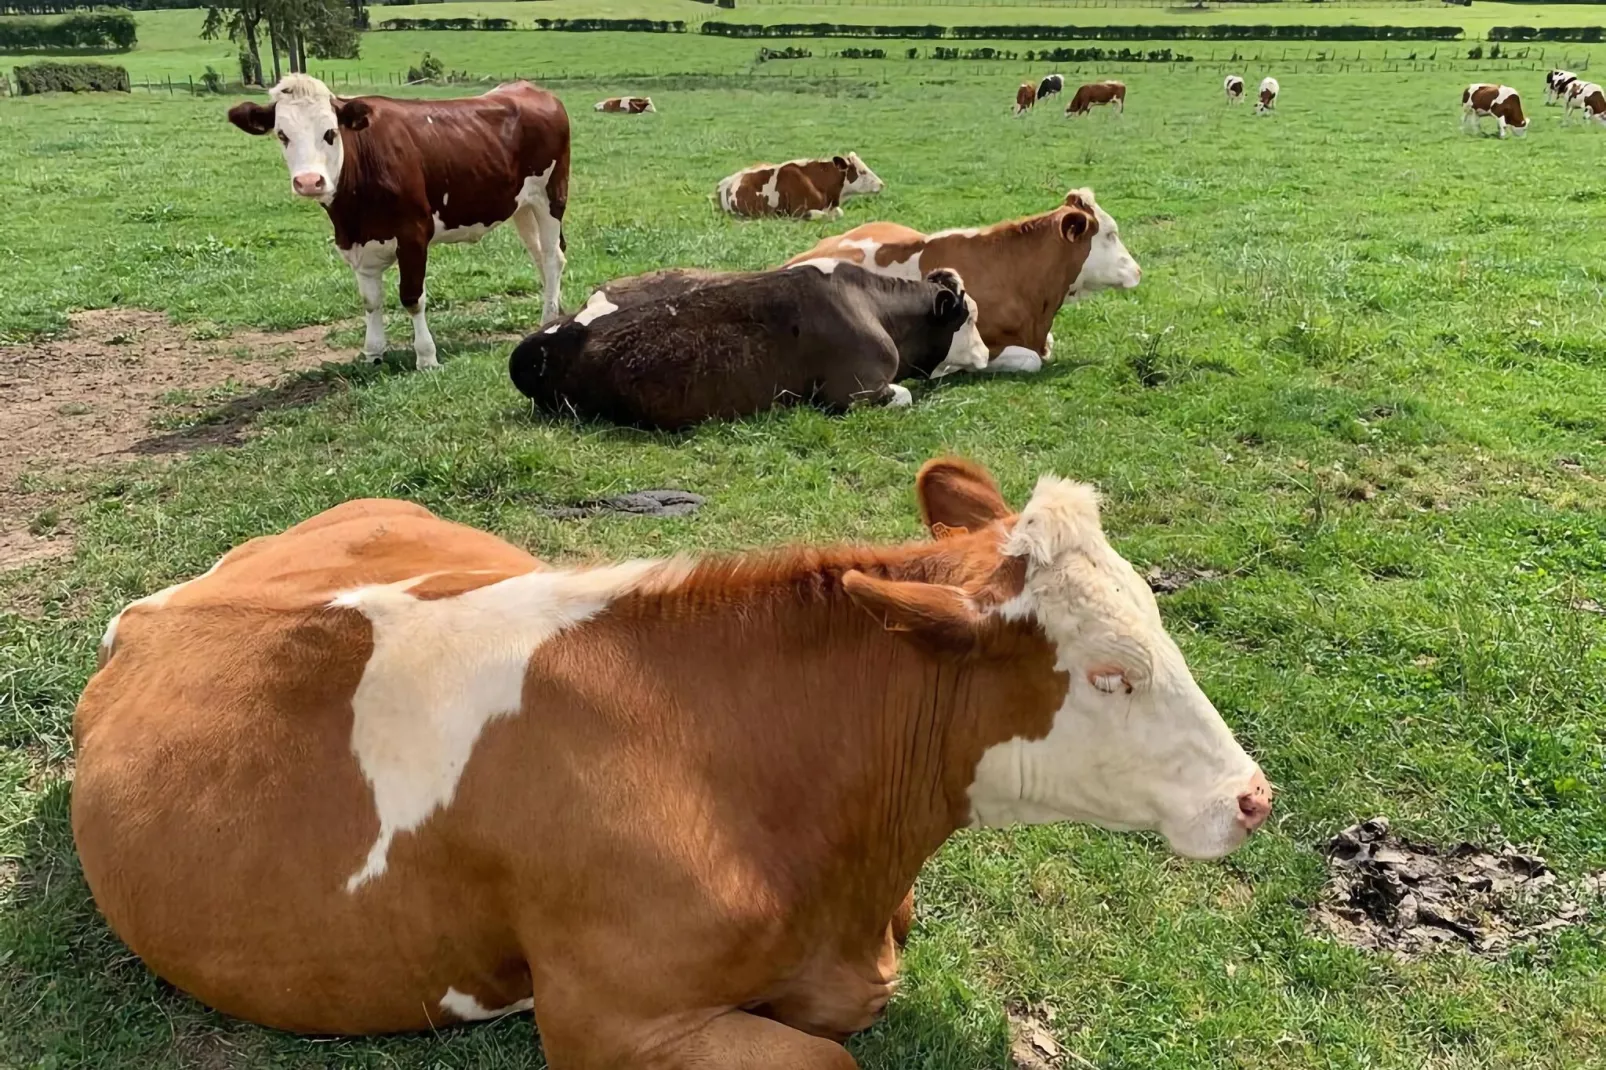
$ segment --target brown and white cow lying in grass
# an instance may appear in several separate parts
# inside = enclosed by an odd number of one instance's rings
[[[1271,788],[1192,676],[1144,581],[1105,539],[1092,488],[1045,475],[1017,515],[979,466],[943,459],[922,468],[915,488],[929,538],[555,569],[502,540],[399,501],[353,501],[231,551],[206,575],[132,604],[113,621],[76,712],[72,826],[86,881],[110,927],[159,976],[219,1011],[283,1030],[322,1035],[413,1031],[533,1009],[552,1070],[638,1066],[666,1070],[854,1070],[838,1041],[879,1018],[893,992],[921,866],[958,829],[1074,820],[1116,830],[1157,830],[1178,855],[1211,860],[1235,850],[1270,815]]]
[[[616,97],[600,101],[594,106],[594,110],[599,112],[636,114],[656,112],[656,109],[650,97]]]
[[[1275,109],[1277,100],[1280,93],[1280,84],[1276,78],[1268,76],[1261,81],[1259,88],[1258,99],[1255,110],[1256,114],[1268,114]]]
[[[383,277],[391,265],[399,265],[401,303],[412,319],[417,367],[437,367],[437,347],[425,319],[427,250],[434,243],[473,242],[510,218],[542,276],[545,320],[559,316],[561,279],[565,261],[562,221],[566,210],[570,160],[570,128],[567,113],[555,96],[524,81],[503,85],[475,98],[399,100],[381,97],[337,98],[323,82],[299,72],[286,77],[271,90],[269,105],[243,102],[230,109],[228,120],[249,134],[276,134],[289,170],[294,194],[322,204],[333,225],[336,247],[353,270],[367,315],[363,355],[376,362],[386,353]]]
[[[1065,110],[1066,116],[1077,116],[1089,114],[1093,106],[1113,104],[1118,115],[1124,113],[1124,103],[1126,88],[1121,81],[1106,81],[1097,83],[1085,84],[1078,88]]]
[[[896,380],[985,367],[988,355],[975,326],[975,306],[956,271],[937,270],[914,280],[889,278],[834,260],[799,270],[721,275],[678,271],[623,281],[619,289],[600,288],[577,315],[527,337],[512,353],[508,370],[516,387],[545,411],[654,429],[681,429],[711,418],[736,418],[799,402],[840,413],[856,402],[907,406],[913,398]]]
[[[718,185],[716,196],[720,209],[733,215],[753,217],[770,215],[799,216],[814,219],[842,217],[841,202],[854,195],[880,193],[884,187],[882,180],[864,164],[856,152],[827,159],[791,161],[780,165],[762,164],[752,166],[725,178]]]
[[[1136,288],[1143,272],[1121,241],[1116,221],[1096,203],[1091,188],[1070,191],[1060,206],[1039,215],[978,228],[965,228],[926,235],[895,223],[869,223],[823,241],[787,263],[797,265],[828,258],[847,260],[881,274],[913,279],[936,268],[952,268],[967,280],[967,290],[977,303],[979,332],[991,355],[987,371],[1033,372],[1053,356],[1052,322],[1062,305],[1092,293],[1111,288]]]
[[[1236,75],[1228,75],[1224,80],[1223,86],[1227,104],[1241,103],[1244,98],[1245,82],[1242,76]]]
[[[1462,127],[1470,132],[1480,132],[1481,117],[1492,116],[1497,120],[1499,137],[1504,139],[1508,128],[1514,129],[1519,136],[1524,135],[1529,121],[1523,114],[1520,97],[1516,90],[1508,86],[1479,83],[1474,83],[1464,90],[1462,100],[1463,108]]]

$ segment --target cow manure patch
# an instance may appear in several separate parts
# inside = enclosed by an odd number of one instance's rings
[[[701,495],[677,489],[654,489],[632,492],[607,498],[580,502],[570,505],[546,507],[535,510],[542,515],[563,519],[585,518],[605,513],[614,513],[652,517],[675,517],[691,515],[698,511],[707,500]]]
[[[1144,577],[1155,594],[1169,594],[1177,592],[1198,583],[1219,578],[1222,574],[1218,570],[1187,568],[1164,569],[1158,567],[1150,569]]]
[[[1393,836],[1386,818],[1376,817],[1341,831],[1323,846],[1330,873],[1317,904],[1311,910],[1313,923],[1345,945],[1412,958],[1448,948],[1496,958],[1549,932],[1582,924],[1606,913],[1606,870],[1574,881],[1560,879],[1542,858],[1506,843],[1493,851],[1467,842],[1448,847]]]
[[[282,385],[298,373],[353,359],[355,350],[328,345],[328,325],[283,332],[243,331],[221,337],[194,338],[192,329],[173,324],[163,312],[129,308],[112,308],[75,313],[65,336],[0,348],[0,459],[0,570],[71,552],[71,532],[65,523],[41,524],[40,519],[76,502],[72,488],[84,473],[143,454],[167,454],[238,441],[243,425],[266,408],[305,403],[318,395],[315,388]],[[153,424],[193,424],[203,420],[210,430],[152,437]],[[206,418],[222,410],[221,421]]]

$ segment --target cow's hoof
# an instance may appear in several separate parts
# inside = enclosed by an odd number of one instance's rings
[[[891,395],[886,404],[890,407],[907,407],[912,405],[913,399],[911,391],[905,387],[897,384],[889,384]]]
[[[440,362],[433,356],[425,357],[421,356],[416,359],[416,371],[433,371],[438,370],[441,366]]]
[[[998,373],[1032,374],[1041,370],[1042,360],[1038,354],[1023,347],[1011,346],[1006,348],[988,362],[986,371]]]
[[[365,352],[361,354],[361,359],[365,362],[371,365],[378,365],[383,363],[384,357],[384,353],[382,352],[375,354]]]

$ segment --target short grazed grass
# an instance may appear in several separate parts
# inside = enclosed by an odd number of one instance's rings
[[[1314,843],[1355,818],[1385,813],[1412,836],[1533,843],[1565,874],[1606,867],[1606,621],[1586,607],[1606,601],[1606,345],[1599,129],[1563,129],[1528,84],[1535,127],[1522,142],[1458,134],[1459,75],[1289,77],[1274,119],[1221,105],[1213,73],[1134,73],[1128,114],[1068,122],[1054,108],[1011,122],[996,83],[900,68],[885,85],[841,79],[810,93],[668,86],[653,89],[661,114],[630,120],[589,111],[610,82],[560,84],[576,127],[567,306],[602,279],[666,265],[764,267],[828,234],[828,225],[729,221],[707,203],[716,179],[750,161],[857,148],[889,183],[879,199],[850,202],[846,224],[881,217],[935,229],[1044,210],[1074,186],[1092,185],[1147,271],[1141,289],[1067,308],[1057,321],[1058,361],[1038,378],[958,381],[919,391],[911,411],[789,412],[668,437],[534,419],[504,377],[506,350],[471,338],[535,325],[536,278],[513,234],[437,253],[431,275],[432,315],[447,367],[436,376],[349,368],[317,405],[265,413],[245,447],[107,472],[72,517],[78,548],[72,563],[0,579],[17,604],[0,615],[0,1066],[34,1067],[539,1067],[527,1019],[421,1037],[310,1042],[220,1019],[152,979],[97,919],[76,865],[67,824],[70,714],[105,618],[127,600],[204,569],[226,548],[359,494],[404,496],[563,561],[787,542],[915,535],[911,479],[921,460],[948,450],[986,461],[1018,502],[1043,470],[1096,481],[1116,545],[1138,565],[1211,569],[1222,575],[1163,599],[1165,612],[1203,685],[1282,790],[1274,826],[1226,864],[1172,860],[1152,840],[1068,827],[961,835],[927,867],[904,989],[885,1022],[853,1045],[868,1068],[1004,1066],[1007,1003],[1051,1004],[1058,1039],[1091,1066],[1116,1068],[1579,1068],[1606,1064],[1606,928],[1597,921],[1492,964],[1455,955],[1404,964],[1339,947],[1306,930],[1304,908],[1322,883]],[[19,195],[0,244],[0,334],[13,342],[60,329],[67,310],[122,302],[163,309],[199,330],[351,320],[358,302],[320,210],[291,202],[277,149],[227,127],[216,101],[133,99],[0,101],[0,174]],[[711,497],[692,519],[551,521],[538,506],[657,485]]]

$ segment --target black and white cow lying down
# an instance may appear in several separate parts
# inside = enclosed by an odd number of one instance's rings
[[[987,363],[987,349],[976,328],[976,307],[957,272],[943,268],[916,280],[881,277],[847,262],[829,261],[768,272],[728,274],[676,269],[620,280],[598,289],[578,313],[525,338],[511,354],[509,374],[517,388],[545,411],[654,429],[680,429],[710,418],[737,418],[782,405],[808,403],[837,413],[856,403],[908,405],[912,395],[897,379],[940,376],[959,369],[981,370]]]

